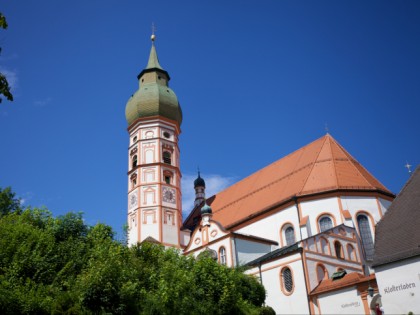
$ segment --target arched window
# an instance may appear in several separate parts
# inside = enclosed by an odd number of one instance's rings
[[[357,216],[357,219],[359,231],[366,258],[368,260],[372,260],[374,255],[374,245],[371,231],[368,217],[367,216],[362,214]]]
[[[171,164],[171,153],[167,151],[164,151],[163,154],[163,159],[164,163],[169,164]]]
[[[350,244],[348,244],[347,247],[347,251],[349,260],[356,261],[355,251],[354,247]]]
[[[330,255],[330,248],[329,243],[325,238],[321,237],[320,239],[321,249],[323,254]]]
[[[219,260],[220,264],[225,265],[226,265],[226,252],[225,247],[222,246],[219,250]]]
[[[334,243],[335,253],[337,258],[342,259],[344,258],[342,246],[340,242],[339,241],[335,241]]]
[[[322,232],[332,228],[333,226],[333,224],[331,218],[327,216],[323,216],[319,221],[319,226],[320,232]]]
[[[135,168],[137,165],[137,155],[134,155],[132,159],[132,168]]]
[[[295,237],[294,228],[292,226],[288,226],[285,230],[284,232],[286,243],[286,245],[291,245],[295,243]]]
[[[328,273],[326,269],[323,264],[318,264],[316,268],[316,270],[318,282],[320,282],[325,279],[328,279]]]
[[[164,170],[163,173],[163,178],[166,184],[172,184],[173,180],[173,173],[167,170]]]
[[[287,294],[287,295],[292,293],[294,287],[292,271],[291,270],[289,267],[284,267],[281,272],[281,279],[282,289],[283,293]]]

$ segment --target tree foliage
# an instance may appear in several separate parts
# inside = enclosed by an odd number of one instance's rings
[[[0,72],[0,95],[3,95],[7,100],[12,101],[13,101],[13,96],[11,92],[10,91],[10,87],[8,82],[7,79],[4,74]],[[5,29],[7,29],[8,25],[5,17],[0,11],[0,28]],[[2,98],[0,96],[0,103],[2,102]],[[1,46],[0,48],[0,53],[1,51]]]
[[[166,249],[162,246],[150,243],[144,243],[131,247],[125,246],[114,239],[114,233],[109,226],[102,224],[87,227],[80,213],[70,213],[55,218],[47,209],[30,208],[22,209],[10,187],[0,191],[0,314],[260,314],[265,297],[265,290],[254,277],[245,275],[242,271],[221,266],[206,254],[197,259],[191,256],[185,256],[175,249]]]

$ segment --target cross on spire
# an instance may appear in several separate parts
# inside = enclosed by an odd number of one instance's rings
[[[327,134],[329,133],[329,128],[327,123],[325,123],[325,127],[324,127]]]
[[[152,32],[151,39],[153,43],[156,37],[155,34],[156,28],[153,22],[152,21],[152,25],[151,28]]]
[[[406,167],[408,171],[408,173],[411,173],[411,169],[412,165],[410,165],[406,160],[406,165],[403,167]]]

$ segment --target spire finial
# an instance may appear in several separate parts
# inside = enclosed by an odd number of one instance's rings
[[[327,123],[325,123],[325,128],[326,134],[329,134],[329,128]]]
[[[405,167],[407,168],[409,174],[410,172],[411,174],[411,166],[413,166],[409,164],[407,160],[406,163]]]
[[[153,22],[152,23],[151,29],[152,29],[151,41],[154,42],[156,37],[155,34],[156,28]]]
[[[198,173],[198,177],[200,177],[200,169],[198,165],[197,169]]]

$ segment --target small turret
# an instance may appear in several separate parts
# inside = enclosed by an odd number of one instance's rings
[[[205,199],[205,182],[203,178],[201,178],[200,173],[200,171],[198,171],[198,177],[195,179],[194,184],[195,193],[196,197],[195,196],[194,206],[197,206],[201,204]]]
[[[204,206],[201,209],[201,213],[202,221],[201,225],[203,226],[210,225],[210,223],[209,222],[212,216],[212,210],[210,206],[208,205],[207,204],[205,200]]]

